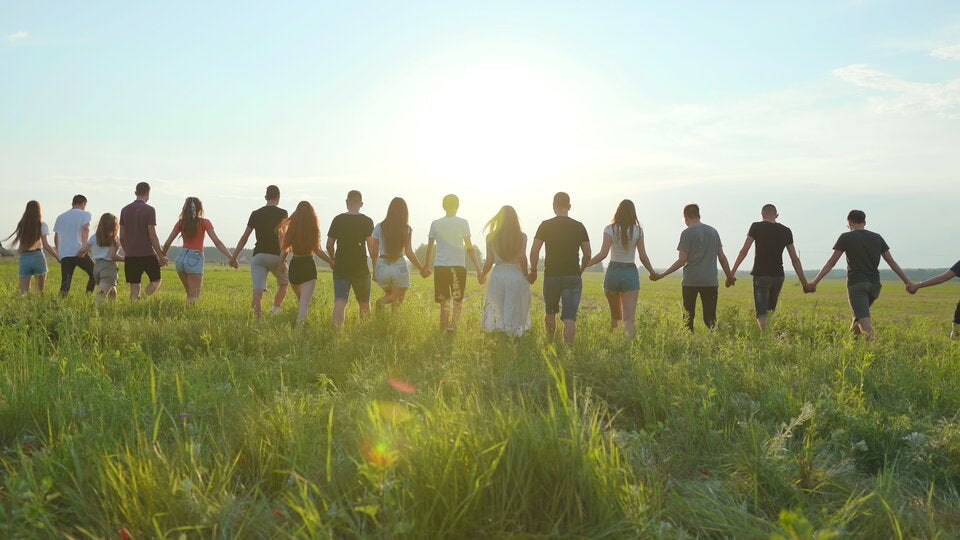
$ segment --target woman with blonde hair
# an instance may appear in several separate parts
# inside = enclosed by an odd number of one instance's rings
[[[639,224],[634,203],[628,199],[624,199],[618,206],[611,223],[604,229],[602,246],[599,252],[589,261],[588,266],[598,264],[611,254],[611,261],[606,270],[603,287],[610,309],[611,322],[610,327],[612,331],[616,329],[622,320],[627,337],[632,339],[636,333],[636,309],[639,286],[639,273],[635,261],[638,254],[641,262],[651,275],[656,274],[645,251],[643,231]]]
[[[183,244],[178,253],[175,266],[179,277],[186,291],[186,304],[194,304],[199,298],[203,282],[204,266],[204,245],[205,235],[209,235],[217,249],[229,259],[233,256],[216,234],[212,222],[205,218],[202,202],[196,197],[187,197],[178,220],[162,248],[162,253],[165,257],[171,245],[178,235],[182,237]]]
[[[27,204],[24,212],[13,233],[3,241],[14,238],[12,246],[16,246],[19,253],[19,286],[21,295],[29,292],[30,280],[35,277],[36,291],[42,294],[48,269],[44,253],[44,250],[59,262],[59,256],[55,247],[51,246],[48,241],[49,228],[46,223],[42,221],[41,208],[37,201],[31,200]]]
[[[497,214],[486,224],[486,261],[479,277],[481,283],[486,282],[489,275],[482,318],[483,329],[487,332],[500,332],[513,336],[520,336],[530,328],[530,284],[528,280],[528,262],[526,252],[527,236],[522,232],[516,211],[510,206],[503,206]]]
[[[281,272],[286,271],[286,259],[292,252],[292,258],[287,273],[290,284],[298,299],[298,308],[297,323],[301,324],[307,317],[317,281],[317,270],[313,255],[317,256],[333,268],[335,261],[320,248],[320,230],[316,212],[309,202],[301,201],[292,215],[280,224],[279,233],[282,254],[280,260]]]

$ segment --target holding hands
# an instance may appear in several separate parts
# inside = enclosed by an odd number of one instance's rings
[[[916,294],[917,291],[921,288],[921,284],[911,282],[906,285],[906,291],[910,294]]]
[[[725,287],[728,288],[734,286],[737,278],[732,274],[731,274],[726,277]]]
[[[537,271],[535,268],[530,270],[527,276],[527,279],[530,284],[534,284],[536,282],[537,278]]]
[[[815,293],[816,291],[816,283],[807,283],[803,285],[803,289],[805,294]]]
[[[652,281],[656,281],[662,278],[662,275],[654,272],[650,272],[648,278]]]

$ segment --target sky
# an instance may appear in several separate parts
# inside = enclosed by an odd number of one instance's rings
[[[224,2],[61,2],[0,0],[0,229],[12,232],[27,200],[37,199],[51,225],[76,192],[86,195],[95,220],[131,201],[137,181],[150,182],[161,241],[168,235],[186,196],[200,196],[219,236],[232,248],[270,183],[280,186],[284,208],[306,199],[316,207],[324,233],[351,188],[364,192],[364,211],[379,223],[391,198],[401,195],[409,203],[415,244],[425,242],[430,221],[444,214],[439,203],[445,193],[456,193],[479,245],[484,223],[504,204],[514,205],[528,234],[552,214],[552,193],[566,190],[572,197],[571,215],[585,224],[596,247],[620,199],[635,201],[653,265],[664,268],[674,261],[683,204],[698,202],[705,222],[717,228],[732,260],[764,203],[776,204],[807,269],[822,265],[852,208],[865,210],[869,228],[882,234],[904,267],[948,267],[960,257],[956,221],[960,187],[960,4],[955,1],[721,2]]]

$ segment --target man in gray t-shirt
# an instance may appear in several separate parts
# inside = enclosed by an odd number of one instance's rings
[[[723,250],[718,232],[711,226],[701,223],[699,209],[696,204],[690,204],[684,207],[683,214],[687,227],[681,234],[678,246],[678,260],[661,274],[651,275],[651,279],[660,279],[683,267],[682,294],[684,308],[686,312],[686,325],[692,332],[696,308],[696,299],[700,297],[703,310],[703,321],[709,329],[716,325],[716,310],[718,298],[718,286],[717,263],[719,262],[726,276],[726,287],[734,285],[735,279]]]

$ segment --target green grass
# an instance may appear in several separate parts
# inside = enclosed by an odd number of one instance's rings
[[[330,276],[324,273],[307,326],[294,329],[295,305],[289,298],[281,314],[256,321],[249,315],[248,273],[211,267],[199,306],[184,307],[179,281],[168,271],[161,294],[144,302],[96,306],[77,289],[65,302],[54,298],[59,276],[54,267],[45,297],[15,297],[15,265],[0,266],[0,537],[117,537],[122,528],[134,537],[381,537],[787,537],[957,537],[960,530],[960,345],[946,338],[960,286],[949,284],[910,296],[889,282],[874,311],[879,340],[867,344],[850,339],[843,282],[825,282],[816,296],[804,296],[795,284],[787,286],[772,333],[761,335],[754,328],[749,281],[721,291],[719,330],[689,335],[682,327],[678,280],[642,284],[636,340],[609,333],[599,274],[589,274],[576,346],[556,349],[543,339],[540,301],[534,300],[534,330],[521,339],[504,339],[479,332],[482,292],[472,281],[460,331],[451,339],[438,334],[427,282],[417,279],[404,307],[360,324],[353,305],[339,337],[329,328]],[[412,395],[393,389],[389,378],[415,385]]]

